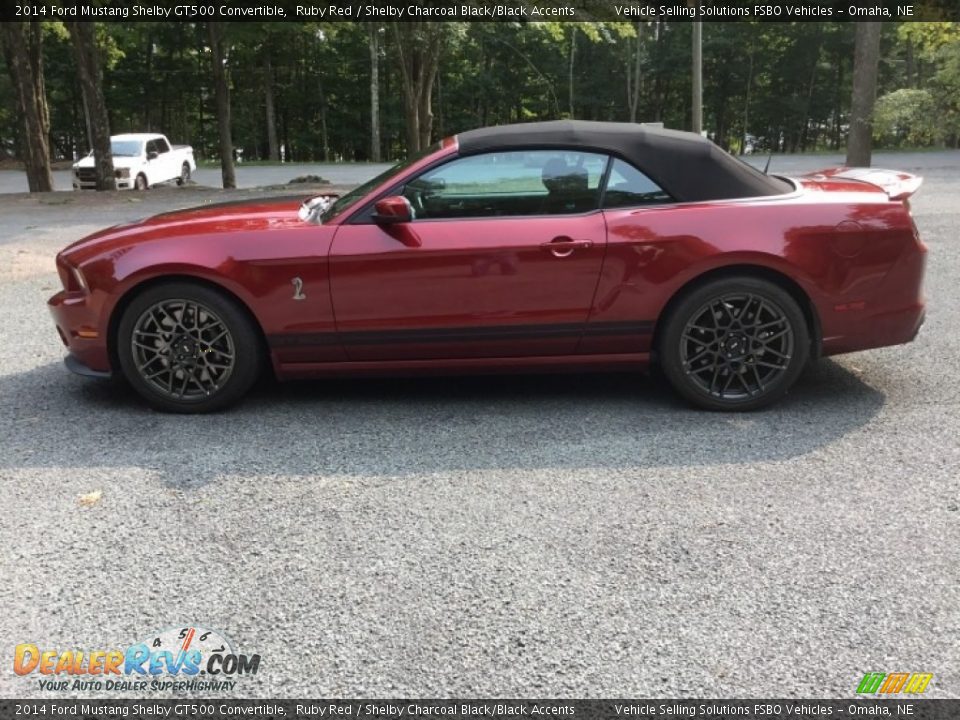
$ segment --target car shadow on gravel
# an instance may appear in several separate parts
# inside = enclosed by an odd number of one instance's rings
[[[72,377],[57,363],[0,378],[0,427],[6,426],[0,445],[0,467],[143,467],[154,471],[168,486],[187,489],[233,475],[328,475],[397,476],[483,469],[616,468],[698,466],[786,460],[818,449],[866,425],[882,407],[885,396],[842,365],[826,359],[809,368],[786,399],[770,409],[746,414],[702,412],[683,405],[657,376],[622,374],[572,374],[331,380],[290,383],[263,382],[241,406],[224,413],[202,416],[168,415],[151,411],[125,386]]]

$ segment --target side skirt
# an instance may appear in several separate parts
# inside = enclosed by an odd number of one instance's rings
[[[273,362],[280,380],[346,376],[366,376],[492,374],[593,371],[638,371],[648,367],[650,360],[650,353],[630,353],[626,354],[550,356],[543,357],[485,358],[413,360],[381,361],[362,361],[278,364]]]

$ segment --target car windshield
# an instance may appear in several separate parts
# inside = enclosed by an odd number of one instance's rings
[[[402,171],[429,154],[441,148],[441,143],[438,142],[404,160],[399,162],[365,183],[340,197],[325,210],[321,216],[321,222],[325,223],[340,215],[376,187]]]
[[[111,151],[113,156],[122,156],[135,157],[141,155],[142,146],[142,142],[134,140],[111,140]]]

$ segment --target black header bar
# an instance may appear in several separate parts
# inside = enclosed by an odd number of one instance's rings
[[[809,21],[960,21],[960,2],[956,0],[919,0],[915,2],[888,0],[676,0],[439,0],[267,0],[263,2],[240,0],[111,0],[96,2],[77,0],[38,1],[6,0],[0,4],[0,20],[175,21],[283,21],[366,22],[370,21],[511,22],[568,22],[703,21],[712,22],[743,21],[784,22]]]

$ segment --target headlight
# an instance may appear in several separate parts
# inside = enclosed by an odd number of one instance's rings
[[[72,267],[72,272],[75,279],[80,290],[85,293],[89,292],[89,288],[81,270],[77,267]]]
[[[115,177],[119,179],[125,179],[130,177],[130,172],[129,168],[121,168],[115,170]]]
[[[89,293],[89,288],[81,270],[58,256],[57,261],[57,269],[64,289],[69,292],[80,292]]]

